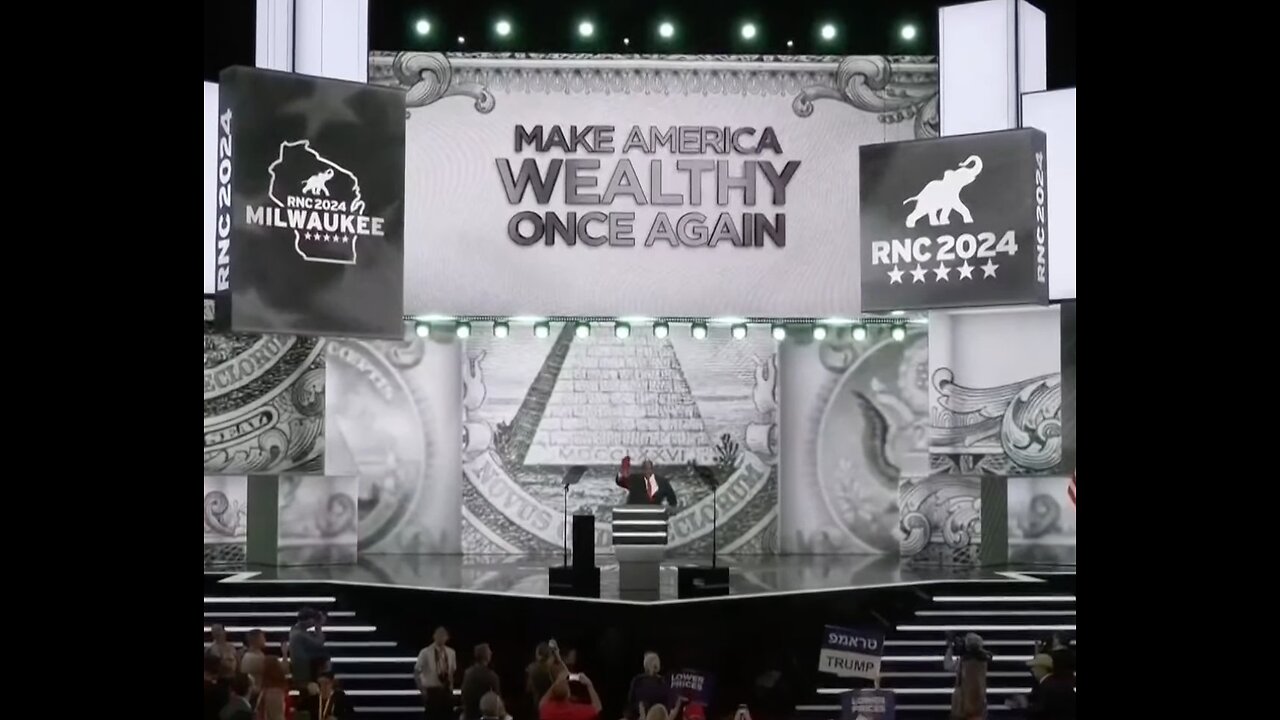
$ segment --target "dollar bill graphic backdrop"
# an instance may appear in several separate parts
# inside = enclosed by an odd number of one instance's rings
[[[1010,478],[1008,482],[1008,529],[1010,562],[1063,565],[1076,565],[1076,507],[1067,494],[1069,478],[1064,476]]]
[[[204,480],[204,561],[206,567],[211,566],[244,563],[245,551],[247,524],[247,475],[205,475]]]
[[[782,394],[781,440],[782,444],[781,547],[784,553],[819,554],[898,554],[898,491],[900,479],[928,474],[928,372],[930,335],[926,325],[909,325],[904,341],[893,341],[888,325],[870,325],[864,340],[854,340],[850,328],[833,328],[823,342],[789,338],[781,347]]]
[[[1060,349],[1061,333],[1058,307],[1023,310],[934,312],[930,314],[930,409],[931,419],[930,458],[932,473],[1007,476],[1061,474],[1062,454],[1062,382]]]
[[[596,515],[596,547],[601,550],[611,549],[611,509],[625,501],[625,494],[613,483],[621,458],[629,453],[636,464],[650,458],[679,496],[679,507],[670,520],[670,544],[675,554],[704,554],[710,551],[712,520],[711,491],[693,467],[713,470],[722,479],[718,494],[718,545],[721,553],[776,553],[778,367],[773,337],[759,330],[741,341],[732,338],[727,327],[712,327],[704,341],[691,338],[688,325],[672,324],[668,338],[655,339],[649,326],[637,325],[629,338],[621,339],[598,327],[588,338],[577,338],[571,325],[554,323],[548,338],[537,338],[526,328],[513,328],[510,338],[496,339],[482,324],[467,342],[463,367],[463,551],[468,553],[555,552],[561,548],[565,519],[562,480],[570,466],[588,466],[585,476],[569,493],[569,513],[586,512]]]
[[[308,564],[313,565],[355,563],[357,557],[357,479],[353,477],[311,476],[288,475],[280,477],[279,494],[278,557],[281,564]]]
[[[326,465],[328,475],[352,475],[359,479],[358,524],[360,553],[460,553],[461,478],[460,451],[462,428],[460,417],[462,341],[437,335],[424,339],[410,333],[403,342],[332,340],[327,345],[328,386]]]
[[[213,300],[205,299],[204,366],[204,469],[206,474],[255,474],[291,471],[323,473],[325,385],[324,343],[321,339],[286,335],[230,334],[212,331]]]

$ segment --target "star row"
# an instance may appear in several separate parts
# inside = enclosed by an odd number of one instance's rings
[[[972,266],[965,260],[963,264],[954,268],[948,267],[944,262],[940,262],[937,268],[923,268],[918,262],[915,269],[903,272],[896,264],[887,274],[890,279],[890,284],[902,284],[904,272],[910,272],[912,279],[912,283],[924,283],[928,272],[934,273],[934,281],[941,282],[949,281],[949,276],[953,269],[959,273],[958,280],[965,279],[973,279],[973,271],[979,269],[983,271],[982,278],[995,278],[999,265],[988,259],[984,265],[978,266]]]
[[[328,242],[347,243],[355,238],[343,235],[336,235],[306,232],[304,233],[305,239],[317,241]]]

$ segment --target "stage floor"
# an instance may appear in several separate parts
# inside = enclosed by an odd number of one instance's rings
[[[561,556],[363,555],[357,564],[296,567],[205,566],[206,572],[228,575],[224,582],[326,582],[549,598],[547,567],[561,565]],[[1074,566],[1025,565],[990,568],[907,567],[895,556],[758,556],[719,558],[718,563],[730,568],[730,598],[952,582],[1007,582],[1011,580],[1038,581],[1024,574],[1074,573]],[[677,569],[681,566],[709,564],[709,558],[676,557],[663,562],[660,575],[660,596],[655,600],[631,600],[619,594],[617,560],[611,555],[600,555],[595,562],[601,569],[601,601],[624,602],[691,602],[677,599]]]

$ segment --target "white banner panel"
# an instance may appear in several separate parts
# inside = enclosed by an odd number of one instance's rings
[[[215,245],[217,154],[218,85],[216,83],[204,82],[204,163],[204,227],[203,234],[204,250],[204,294],[211,294],[215,293]]]
[[[508,56],[374,53],[369,82],[403,86],[407,98],[405,313],[410,315],[803,316],[856,315],[859,311],[858,148],[862,145],[938,135],[937,66],[933,58],[873,57]]]
[[[1022,95],[1023,113],[1023,127],[1038,128],[1046,133],[1048,150],[1048,184],[1053,194],[1052,210],[1050,214],[1051,230],[1049,234],[1049,296],[1051,300],[1076,299],[1076,88]]]

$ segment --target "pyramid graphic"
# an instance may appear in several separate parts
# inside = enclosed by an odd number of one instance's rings
[[[569,465],[616,466],[624,455],[630,455],[637,464],[648,457],[658,466],[682,465],[690,461],[705,465],[714,462],[714,448],[670,340],[640,334],[624,339],[604,335],[575,339],[572,326],[566,324],[514,419],[517,459],[524,450],[523,465],[565,466]]]

